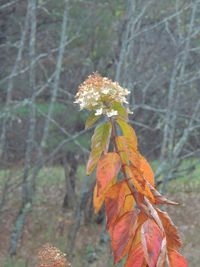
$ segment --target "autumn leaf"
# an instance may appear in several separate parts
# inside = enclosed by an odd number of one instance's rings
[[[121,166],[121,162],[120,158],[118,154],[113,152],[112,154],[111,152],[103,155],[99,161],[97,167],[97,181],[94,189],[93,196],[93,205],[95,209],[95,212],[98,213],[103,204],[104,201],[107,193],[109,189],[116,181],[116,177],[119,171]]]
[[[87,129],[91,127],[99,120],[101,116],[100,115],[96,116],[98,115],[95,115],[95,112],[91,112],[86,121],[85,125],[85,129]]]
[[[137,150],[137,138],[136,134],[134,130],[127,122],[123,120],[118,118],[117,120],[116,120],[121,129],[123,134],[129,142],[133,145],[135,150]]]
[[[159,210],[161,209],[156,209],[160,219],[162,222],[166,236],[167,240],[167,247],[172,249],[176,249],[180,248],[182,244],[181,242],[180,235],[179,235],[177,227],[174,224],[166,212]]]
[[[114,253],[114,263],[116,263],[120,261],[128,252],[130,248],[135,232],[137,228],[137,215],[136,211],[132,211],[124,214],[116,221],[114,226],[113,229],[111,238],[113,251]]]
[[[143,174],[143,175],[148,182],[153,186],[154,186],[154,173],[151,167],[145,158],[141,155],[140,156],[140,167],[139,165],[140,170]]]
[[[120,212],[126,213],[124,212],[131,211],[134,207],[135,201],[133,195],[131,194],[127,195],[126,195],[122,211]]]
[[[128,139],[124,136],[119,136],[116,138],[116,142],[118,149],[118,150],[122,159],[122,162],[127,165],[132,164],[137,168],[140,169],[141,164],[140,159],[140,154],[138,150],[136,148],[134,144],[130,139]]]
[[[126,212],[131,206],[131,204],[133,209],[134,198],[131,194],[130,196],[131,192],[127,184],[124,180],[117,183],[110,188],[106,196],[105,203],[106,212],[107,220],[107,228],[110,228],[111,224],[112,226],[119,215],[120,215],[123,209],[124,205],[125,207]],[[129,195],[131,199],[128,198]]]
[[[143,224],[146,220],[147,218],[145,214],[141,212],[138,215],[137,226],[138,226],[130,249],[128,255],[125,265],[125,267],[146,267],[147,265],[144,254],[144,252],[141,240],[141,228]]]
[[[144,253],[143,249],[142,244],[140,241],[138,244],[133,246],[130,251],[128,257],[126,261],[125,267],[143,267],[143,264],[145,260],[144,257]]]
[[[155,267],[160,253],[161,251],[162,243],[163,239],[163,235],[160,229],[156,223],[151,219],[149,219],[143,223],[141,230],[142,238],[142,243],[145,257],[149,267]]]
[[[103,192],[99,195],[97,193],[97,184],[95,185],[93,193],[93,204],[95,211],[95,213],[98,213],[102,206],[105,200],[106,196],[107,193],[109,189],[116,181],[116,179],[113,179],[109,185],[110,186],[107,186]]]
[[[130,178],[134,186],[137,190],[139,192],[150,199],[152,201],[154,201],[154,197],[146,181],[143,176],[142,172],[136,168],[131,164],[130,166],[126,166],[125,168],[129,178]]]
[[[138,155],[135,150],[134,144],[128,141],[126,137],[122,136],[117,136],[115,139],[120,156],[123,163],[124,164],[129,165],[129,162],[132,161],[137,162],[135,161],[139,160]]]
[[[169,267],[188,267],[188,264],[185,258],[179,253],[176,250],[170,249],[168,252],[169,263]]]
[[[147,213],[149,217],[153,219],[162,231],[164,232],[164,230],[162,222],[159,216],[157,211],[148,199],[145,196],[144,201],[145,199],[144,204],[142,204],[144,208],[145,206],[146,210],[146,215]]]
[[[162,241],[161,247],[161,251],[157,261],[156,267],[165,267],[166,259],[167,249],[166,242],[167,244],[166,237],[164,237]]]
[[[166,198],[162,195],[149,183],[148,184],[148,185],[153,195],[155,200],[155,204],[163,204],[174,205],[178,205],[178,203],[171,201]]]
[[[111,126],[110,122],[106,122],[97,126],[92,137],[91,151],[87,165],[87,175],[90,175],[93,171],[102,153],[107,151],[109,143],[111,132]]]
[[[97,195],[99,195],[108,187],[110,183],[118,174],[121,167],[121,162],[120,158],[118,154],[114,152],[110,152],[103,155],[102,156],[98,162],[97,167],[96,178],[97,176]]]
[[[118,149],[120,152],[123,151],[129,155],[127,156],[131,156],[131,151],[138,151],[135,149],[135,145],[128,139],[124,136],[117,136],[116,139],[118,147]]]
[[[120,155],[122,158],[123,163],[128,165],[130,163],[129,162],[136,168],[141,171],[142,174],[147,181],[153,186],[154,186],[154,175],[153,171],[151,167],[147,161],[139,152],[136,148],[134,144],[128,139],[124,136],[118,136],[117,138],[116,136],[116,141],[117,145]]]

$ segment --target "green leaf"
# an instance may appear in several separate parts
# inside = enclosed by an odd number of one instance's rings
[[[93,126],[98,120],[101,116],[100,115],[98,116],[95,115],[95,112],[92,112],[87,119],[85,125],[85,129],[87,129]]]
[[[127,140],[133,144],[134,144],[135,149],[137,149],[137,137],[135,132],[133,128],[125,121],[119,118],[116,119],[118,120],[116,120],[121,129],[124,136],[125,136]]]
[[[117,102],[113,102],[111,106],[111,107],[113,110],[117,110],[119,115],[118,116],[127,121],[128,119],[128,114],[127,110],[121,103]]]
[[[87,165],[87,171],[86,169],[87,175],[90,175],[93,171],[97,164],[97,163],[103,152],[107,152],[109,144],[111,133],[111,131],[112,127],[110,122],[105,122],[97,126],[92,137],[91,144],[91,150],[89,158]]]

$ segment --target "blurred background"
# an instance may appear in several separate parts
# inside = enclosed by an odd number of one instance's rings
[[[38,249],[46,242],[50,242],[68,254],[74,267],[113,267],[113,262],[108,238],[105,233],[103,211],[98,215],[93,214],[91,197],[95,177],[85,177],[85,166],[89,152],[92,130],[85,130],[83,126],[88,113],[79,110],[73,102],[78,85],[90,74],[95,71],[116,81],[131,91],[129,98],[130,108],[134,113],[130,117],[130,121],[138,136],[140,150],[151,163],[156,175],[156,182],[159,190],[171,199],[180,202],[180,206],[166,208],[174,222],[178,225],[184,244],[182,252],[189,261],[189,266],[198,267],[200,260],[199,248],[200,236],[200,214],[199,209],[200,193],[200,0],[57,0],[0,0],[0,267],[18,267],[35,266]]]

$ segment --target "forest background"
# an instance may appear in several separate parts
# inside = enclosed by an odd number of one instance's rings
[[[93,214],[91,198],[91,194],[94,184],[94,177],[85,177],[85,166],[89,151],[89,147],[92,130],[83,129],[87,112],[80,112],[74,103],[74,96],[80,83],[90,74],[95,71],[116,81],[131,91],[129,97],[130,109],[134,112],[129,118],[137,133],[140,149],[152,164],[155,171],[157,184],[160,190],[181,204],[178,208],[170,207],[168,210],[173,220],[179,227],[184,242],[183,253],[189,261],[189,266],[198,267],[200,261],[198,247],[200,240],[199,228],[200,224],[199,206],[200,172],[200,0],[106,0],[0,0],[0,237],[0,267],[35,266],[38,249],[46,242],[51,242],[69,255],[74,267],[85,266],[97,267],[113,266],[108,238],[105,233],[103,211],[97,216]]]

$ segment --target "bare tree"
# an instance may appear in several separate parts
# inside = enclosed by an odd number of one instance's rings
[[[49,135],[49,126],[51,118],[53,114],[53,106],[56,100],[58,90],[59,86],[60,76],[62,67],[62,63],[66,41],[67,14],[68,8],[68,1],[66,0],[65,1],[62,26],[60,44],[57,62],[56,68],[53,88],[48,113],[46,119],[42,138],[40,143],[38,146],[38,159],[34,166],[32,170],[32,174],[29,173],[31,160],[32,156],[34,140],[35,124],[36,123],[35,118],[36,109],[35,106],[35,98],[37,93],[35,83],[35,53],[36,21],[36,17],[35,13],[36,9],[36,4],[35,0],[30,0],[31,20],[30,52],[31,63],[30,70],[30,88],[32,88],[32,98],[30,102],[30,108],[31,112],[29,132],[28,142],[27,147],[23,181],[22,204],[17,217],[13,233],[12,233],[11,237],[10,254],[12,255],[16,253],[17,244],[22,234],[22,231],[27,213],[31,209],[35,191],[36,181],[37,176],[40,170],[43,165],[43,149],[45,148],[47,139]]]
[[[4,152],[5,154],[5,143],[6,139],[7,125],[9,121],[9,115],[11,108],[12,94],[14,82],[14,78],[18,70],[20,61],[22,60],[22,54],[24,49],[26,37],[28,29],[29,17],[30,16],[29,12],[29,8],[28,7],[26,14],[24,25],[22,29],[21,35],[18,52],[17,53],[16,59],[10,75],[9,76],[7,89],[6,94],[6,100],[4,110],[5,116],[4,114],[2,125],[2,129],[0,139],[0,156],[1,158]],[[12,4],[16,2],[14,1],[10,3],[8,4]]]
[[[185,78],[186,72],[186,68],[189,55],[191,39],[196,29],[194,26],[197,8],[199,1],[195,1],[191,9],[191,15],[189,25],[188,34],[184,40],[180,33],[178,34],[179,38],[176,42],[179,47],[184,42],[184,47],[182,51],[178,53],[175,59],[171,79],[169,84],[168,105],[165,117],[165,122],[163,130],[163,137],[161,149],[160,163],[157,172],[157,176],[164,174],[163,183],[163,190],[166,190],[166,183],[175,176],[174,173],[176,172],[182,161],[181,159],[181,155],[186,144],[191,134],[194,127],[200,127],[200,124],[196,125],[195,119],[198,115],[199,109],[199,101],[196,105],[191,116],[190,120],[184,129],[183,134],[180,135],[178,132],[178,115],[180,104],[181,96],[185,90],[183,86],[183,82]]]
[[[20,240],[25,222],[26,217],[28,212],[32,209],[33,192],[34,194],[33,189],[29,180],[30,169],[31,165],[32,155],[34,145],[35,133],[36,120],[35,97],[36,90],[35,77],[35,66],[34,62],[36,54],[35,50],[36,40],[36,0],[29,0],[28,4],[28,8],[27,12],[30,12],[30,18],[29,20],[30,24],[29,55],[30,61],[30,65],[29,82],[32,95],[30,103],[30,112],[29,127],[29,131],[27,141],[27,146],[25,158],[25,163],[24,168],[22,190],[22,202],[16,220],[14,224],[14,228],[11,235],[10,244],[10,250],[9,248],[10,255],[15,255],[16,253],[18,241]]]

